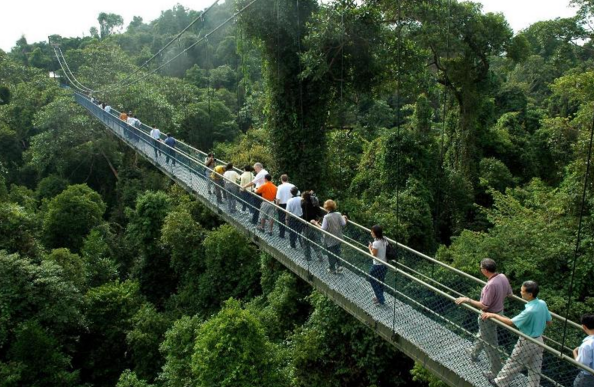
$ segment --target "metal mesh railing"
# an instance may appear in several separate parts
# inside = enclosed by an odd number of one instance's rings
[[[481,289],[486,283],[485,281],[461,271],[397,242],[397,241],[387,238],[393,245],[397,245],[405,251],[402,261],[393,263],[397,267],[418,278],[428,282],[449,294],[456,297],[464,295],[474,299],[480,298]],[[553,313],[553,318],[557,323],[548,328],[547,333],[544,337],[544,343],[570,356],[573,349],[581,343],[583,332],[580,324],[568,320],[568,329],[565,340],[564,346],[562,345],[564,333],[563,327],[565,322],[565,317]],[[354,226],[345,231],[344,238],[348,242],[365,249],[369,240],[370,231],[371,230],[351,220],[350,224]],[[177,141],[176,149],[186,155],[199,161],[204,161],[208,154],[181,141]],[[506,305],[506,314],[511,315],[518,314],[524,307],[526,301],[514,294]],[[139,129],[149,134],[152,128],[142,123]],[[219,159],[215,159],[216,165],[227,165],[226,161]],[[242,171],[238,168],[233,169],[241,175]],[[112,109],[113,114],[119,114],[118,110]],[[165,134],[161,132],[161,139],[165,139]]]
[[[285,210],[275,206],[271,215],[266,211],[263,199],[249,192],[241,192],[237,184],[224,181],[221,176],[206,168],[201,158],[187,152],[187,148],[174,149],[152,139],[145,130],[134,128],[93,104],[86,97],[76,94],[77,101],[99,119],[117,136],[175,180],[179,181],[233,219],[237,225],[258,235],[262,241],[321,281],[329,288],[343,296],[376,321],[413,344],[420,350],[473,385],[489,386],[485,373],[497,371],[504,365],[510,380],[503,378],[505,372],[500,373],[499,385],[543,385],[570,386],[579,372],[593,372],[541,340],[528,337],[516,330],[498,322],[477,322],[478,311],[468,305],[458,306],[452,301],[459,295],[478,297],[481,283],[462,276],[429,259],[419,259],[418,253],[402,245],[398,245],[399,263],[373,265],[374,258],[366,251],[370,237],[363,228],[349,224],[344,229],[345,237],[341,239],[285,212],[291,224],[281,224],[275,214]],[[278,230],[285,226],[285,238],[280,238]],[[380,301],[384,296],[385,300],[382,306],[373,302],[374,297]],[[470,353],[477,343],[483,350]],[[265,218],[264,231],[257,229],[262,223]],[[476,336],[479,325],[483,335]],[[216,182],[211,179],[210,175],[217,176]]]

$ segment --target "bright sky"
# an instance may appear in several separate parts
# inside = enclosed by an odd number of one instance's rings
[[[575,16],[577,9],[569,7],[569,0],[480,0],[475,2],[482,3],[484,12],[503,13],[506,19],[510,25],[516,32],[525,28],[538,21],[551,20],[558,17],[563,18]]]
[[[161,12],[172,8],[178,3],[188,8],[196,10],[203,10],[212,4],[215,0],[162,0],[156,1],[142,0],[0,0],[0,50],[9,51],[23,34],[29,43],[41,41],[47,41],[47,36],[55,34],[65,37],[86,36],[90,35],[88,30],[93,26],[98,27],[97,18],[100,12],[113,13],[123,16],[125,29],[134,16],[141,16],[145,22],[158,18]]]
[[[208,7],[214,0],[162,0],[158,1],[136,0],[5,0],[0,7],[0,49],[8,51],[14,46],[16,41],[24,34],[29,43],[46,40],[48,35],[57,34],[66,37],[89,35],[89,29],[93,26],[98,27],[97,17],[100,12],[115,13],[124,17],[124,26],[128,25],[133,16],[141,16],[145,22],[150,21],[158,17],[162,11],[170,9],[177,3],[195,10],[201,10]],[[514,30],[518,31],[537,21],[553,19],[557,17],[569,17],[575,15],[575,10],[568,7],[569,0],[477,0],[484,5],[484,12],[502,12]]]

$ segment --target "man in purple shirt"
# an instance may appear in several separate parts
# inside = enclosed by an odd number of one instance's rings
[[[513,294],[509,281],[505,275],[496,272],[496,262],[490,258],[486,258],[481,261],[480,266],[481,273],[488,279],[486,285],[482,288],[480,301],[473,300],[467,297],[460,297],[455,300],[456,304],[468,303],[484,312],[488,312],[498,314],[503,314],[504,304],[505,298]],[[479,329],[476,340],[472,347],[468,349],[472,361],[476,362],[481,351],[485,350],[491,365],[491,375],[497,375],[502,366],[500,357],[497,350],[498,346],[497,328],[496,324],[488,320],[482,320],[479,314],[478,319]]]

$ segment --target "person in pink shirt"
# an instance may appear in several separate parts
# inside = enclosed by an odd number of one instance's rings
[[[460,297],[455,300],[456,304],[468,303],[484,312],[499,314],[503,314],[505,298],[513,294],[511,286],[508,279],[504,274],[498,273],[495,261],[489,258],[485,258],[480,263],[480,271],[487,279],[487,284],[483,287],[479,301],[473,300],[467,297]],[[479,314],[478,321],[479,330],[477,334],[477,339],[472,347],[468,348],[468,352],[473,362],[476,362],[481,351],[484,349],[491,364],[490,371],[491,375],[497,375],[502,368],[501,359],[497,350],[498,344],[497,329],[497,325],[491,321],[482,319]]]

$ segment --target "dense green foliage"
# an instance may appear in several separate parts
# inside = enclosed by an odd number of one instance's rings
[[[159,70],[127,86],[94,95],[119,110],[133,111],[141,120],[240,167],[260,160],[276,179],[284,172],[302,189],[315,189],[321,197],[335,198],[352,219],[366,225],[381,223],[388,235],[475,276],[479,259],[492,256],[516,286],[532,278],[542,283],[542,296],[554,311],[565,314],[576,241],[594,103],[593,34],[589,22],[594,15],[590,0],[571,0],[579,13],[573,18],[542,21],[514,34],[502,14],[484,13],[476,3],[451,1],[344,0],[321,4],[316,1],[260,0],[230,23]],[[101,128],[47,72],[62,73],[47,42],[28,43],[23,36],[9,53],[0,51],[0,387],[37,386],[183,387],[188,386],[366,386],[441,385],[427,371],[402,355],[263,252]],[[85,38],[51,37],[60,45],[73,72],[82,83],[98,90],[125,79],[201,13],[178,5],[148,23],[136,16],[127,26],[118,14],[101,13]],[[594,308],[590,283],[594,272],[594,179],[589,175],[570,319]],[[153,69],[168,61],[250,2],[238,0],[217,5],[148,66]]]

